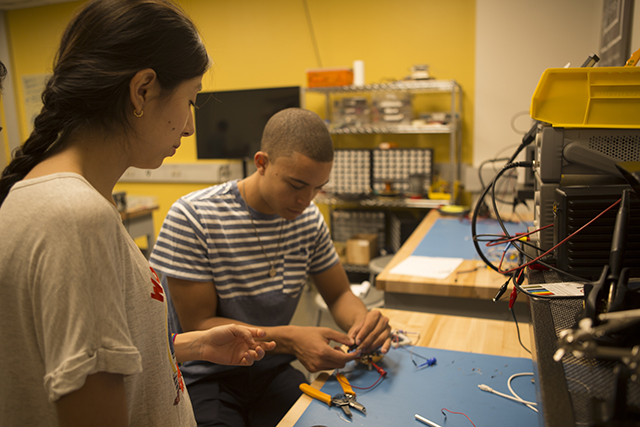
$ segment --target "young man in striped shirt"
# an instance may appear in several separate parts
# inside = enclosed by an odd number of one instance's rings
[[[276,349],[254,366],[240,369],[200,362],[189,362],[182,367],[198,423],[202,426],[275,426],[300,395],[299,384],[306,381],[304,375],[289,364],[296,358],[311,372],[342,367],[361,353],[379,348],[386,354],[390,345],[390,329],[387,318],[375,310],[369,312],[361,301],[351,291],[348,279],[335,251],[324,219],[312,200],[329,179],[333,160],[333,144],[326,126],[320,117],[306,109],[290,108],[275,114],[265,127],[260,150],[254,157],[256,172],[243,180],[224,183],[186,195],[174,204],[165,220],[151,258],[152,267],[163,274],[163,284],[170,295],[170,319],[176,331],[197,330],[230,323],[258,326],[268,331],[264,339],[276,341]],[[312,278],[336,322],[347,334],[319,327],[302,327],[289,325],[308,275]],[[349,346],[357,345],[358,350],[348,353],[330,345],[331,341]]]

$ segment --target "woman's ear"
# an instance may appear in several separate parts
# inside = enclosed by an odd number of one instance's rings
[[[130,82],[130,99],[134,109],[134,113],[138,118],[143,114],[145,105],[160,93],[160,88],[156,73],[153,69],[147,68],[136,73]]]
[[[269,163],[269,159],[268,154],[262,151],[259,151],[255,154],[254,159],[254,163],[258,172],[262,174],[264,174],[264,172]]]

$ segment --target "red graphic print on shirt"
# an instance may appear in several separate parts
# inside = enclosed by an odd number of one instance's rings
[[[153,286],[153,290],[155,291],[151,293],[151,298],[155,299],[161,302],[164,302],[164,297],[163,293],[164,291],[160,283],[160,279],[155,271],[152,267],[149,267],[151,271],[152,274],[151,279]]]

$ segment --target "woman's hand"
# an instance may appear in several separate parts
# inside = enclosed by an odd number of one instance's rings
[[[266,352],[274,349],[277,343],[273,342],[255,341],[266,335],[264,330],[257,328],[229,324],[214,327],[204,331],[195,331],[177,335],[175,342],[176,357],[179,363],[191,360],[203,360],[218,364],[228,365],[249,366],[263,358]]]

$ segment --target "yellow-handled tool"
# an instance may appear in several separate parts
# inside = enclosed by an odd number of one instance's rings
[[[301,391],[313,398],[320,400],[330,406],[339,406],[348,417],[352,418],[352,413],[349,407],[352,407],[366,415],[366,411],[365,407],[356,401],[356,395],[351,386],[348,380],[344,375],[339,373],[337,374],[337,378],[344,392],[342,395],[331,396],[305,383],[299,385]]]
[[[341,385],[345,394],[349,394],[353,396],[355,396],[356,395],[351,386],[348,380],[342,373],[339,373],[336,375],[337,379]]]
[[[325,403],[330,406],[332,405],[332,398],[330,395],[323,392],[309,385],[309,384],[304,383],[299,386],[300,390],[311,397],[319,400]]]

